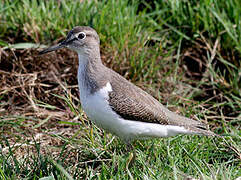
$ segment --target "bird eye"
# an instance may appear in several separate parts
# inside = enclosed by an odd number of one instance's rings
[[[81,32],[77,35],[78,39],[84,39],[86,36],[87,35],[83,32]]]

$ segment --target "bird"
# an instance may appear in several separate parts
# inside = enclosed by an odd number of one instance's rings
[[[107,67],[101,62],[100,45],[100,39],[97,33],[93,28],[86,26],[77,26],[68,32],[66,39],[56,45],[51,46],[43,50],[38,54],[42,55],[62,48],[67,48],[78,53],[78,62],[79,62],[77,78],[78,80],[79,96],[82,108],[90,120],[95,123],[98,127],[107,131],[117,136],[124,141],[128,145],[130,144],[135,140],[168,137],[181,134],[215,136],[216,134],[206,128],[206,124],[196,120],[185,117],[171,111],[163,105],[156,99],[152,96],[126,79],[118,73]]]

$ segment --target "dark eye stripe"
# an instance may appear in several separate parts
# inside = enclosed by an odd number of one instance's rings
[[[74,37],[73,39],[65,41],[67,43],[71,43],[73,41],[78,40],[78,38]]]

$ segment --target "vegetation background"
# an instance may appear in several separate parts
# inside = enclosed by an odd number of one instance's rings
[[[17,0],[2,0],[0,4],[0,139],[0,179],[39,179],[43,180],[60,179],[215,179],[236,179],[241,176],[241,74],[241,2],[237,0],[209,0],[191,1],[181,0],[135,1],[128,0],[78,1],[63,0],[59,1]],[[101,41],[102,62],[151,94],[173,111],[183,115],[201,120],[209,124],[211,130],[224,137],[220,138],[193,136],[179,136],[162,139],[135,142],[137,157],[133,165],[126,168],[128,157],[124,144],[117,138],[99,129],[87,119],[81,108],[78,98],[78,91],[76,75],[78,66],[76,54],[66,49],[40,56],[37,53],[46,45],[54,44],[63,39],[68,31],[78,25],[86,25],[94,27],[99,34]]]

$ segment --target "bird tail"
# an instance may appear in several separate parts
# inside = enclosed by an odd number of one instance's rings
[[[190,128],[190,126],[186,126],[185,129],[189,130],[192,134],[196,134],[200,135],[209,136],[218,137],[222,137],[220,136],[215,133],[211,131],[206,129],[206,126],[204,129],[203,125],[204,127],[203,123],[201,127],[195,126],[197,127],[193,126],[195,127],[191,126]]]
[[[208,136],[218,136],[218,135],[211,131],[207,129],[207,125],[199,121],[195,120],[182,116],[172,113],[174,112],[168,111],[168,115],[171,121],[173,122],[170,122],[174,125],[182,126],[190,132],[190,134],[196,134]]]

